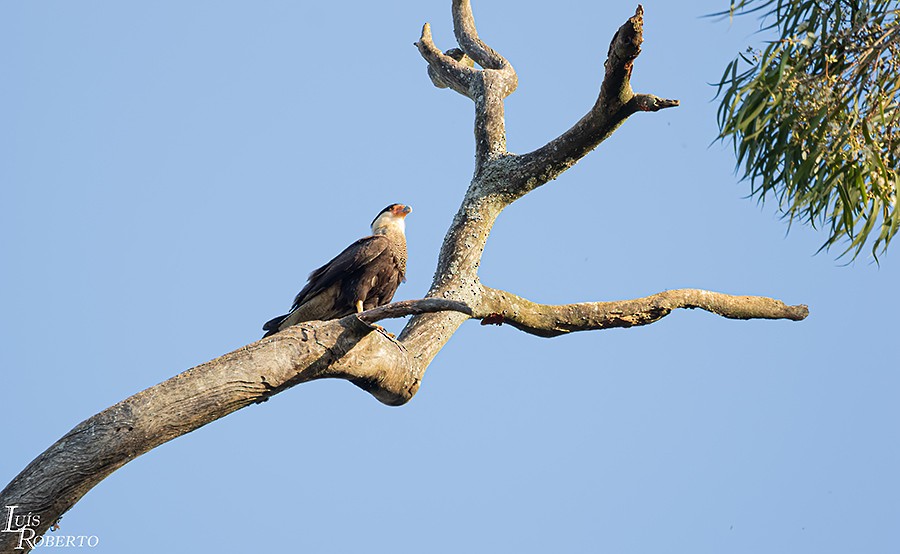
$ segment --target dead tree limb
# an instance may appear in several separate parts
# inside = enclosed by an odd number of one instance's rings
[[[410,369],[415,363],[404,346],[371,324],[382,319],[438,310],[460,310],[465,315],[472,311],[461,303],[436,299],[400,302],[332,321],[303,323],[197,366],[132,396],[82,422],[35,459],[0,494],[0,510],[13,505],[19,514],[32,513],[39,516],[40,525],[18,533],[0,532],[0,552],[23,552],[31,549],[33,539],[40,536],[87,492],[119,467],[153,448],[249,405],[264,402],[271,396],[301,383],[324,378],[344,378],[367,390],[385,404],[401,404],[416,393],[418,381],[409,380]]]
[[[38,538],[97,483],[123,464],[167,441],[295,385],[320,378],[347,379],[389,406],[407,403],[417,392],[426,368],[463,322],[473,317],[488,323],[506,322],[528,333],[549,337],[574,331],[649,324],[678,308],[699,308],[730,318],[782,318],[798,320],[807,316],[806,306],[789,306],[769,298],[734,296],[690,289],[665,292],[637,300],[546,306],[482,285],[478,275],[483,249],[496,218],[513,201],[558,176],[606,139],[631,115],[677,106],[678,102],[632,91],[630,79],[643,38],[643,11],[641,7],[618,29],[611,42],[597,101],[568,131],[532,152],[520,155],[507,152],[503,100],[517,88],[517,76],[511,64],[478,36],[469,0],[452,0],[452,11],[457,47],[443,53],[434,43],[427,23],[416,46],[427,63],[429,76],[437,87],[451,89],[473,100],[475,111],[475,173],[442,245],[433,282],[425,300],[402,302],[333,321],[303,323],[191,369],[135,395],[82,422],[32,462],[0,494],[0,506],[17,506],[19,511],[39,514],[41,523],[30,531]],[[371,327],[379,318],[415,314],[397,339]],[[21,537],[14,533],[0,533],[0,552],[27,552],[31,547],[16,550]]]
[[[561,305],[538,304],[505,291],[484,287],[483,301],[473,316],[482,320],[482,324],[498,324],[507,323],[525,332],[544,337],[552,337],[577,331],[632,327],[654,323],[678,308],[701,309],[731,319],[785,319],[798,321],[808,317],[807,306],[789,306],[778,300],[755,296],[736,296],[710,291],[694,289],[669,290],[643,298],[619,301],[589,302]]]

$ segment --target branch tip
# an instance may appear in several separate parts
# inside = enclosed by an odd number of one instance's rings
[[[651,94],[638,94],[633,96],[629,103],[634,111],[655,112],[664,109],[679,106],[681,101],[674,99],[664,99]]]
[[[807,305],[802,304],[800,305],[792,306],[788,307],[792,314],[787,318],[795,321],[800,321],[805,319],[809,314],[809,310]]]
[[[491,48],[480,39],[476,27],[470,1],[466,0],[452,0],[452,16],[454,24],[454,33],[460,46],[464,52],[483,68],[488,69],[511,69],[509,62],[502,56]]]

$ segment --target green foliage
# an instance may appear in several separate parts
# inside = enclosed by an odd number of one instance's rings
[[[774,32],[780,37],[761,51],[748,51],[729,63],[718,86],[720,139],[733,142],[739,171],[751,183],[751,193],[761,201],[775,197],[786,219],[829,228],[829,237],[821,247],[827,249],[841,240],[849,244],[842,254],[855,259],[874,232],[873,257],[884,251],[900,227],[900,212],[896,208],[900,176],[900,36],[898,0],[733,0],[729,11],[717,15],[759,15],[764,32]]]

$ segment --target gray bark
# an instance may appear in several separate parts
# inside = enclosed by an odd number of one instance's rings
[[[613,302],[589,302],[559,306],[540,305],[482,284],[477,274],[483,250],[496,217],[518,198],[560,175],[614,132],[630,115],[677,106],[678,102],[632,91],[629,79],[642,42],[642,7],[619,28],[612,40],[597,101],[571,129],[532,152],[520,155],[507,152],[503,100],[517,88],[517,76],[510,62],[478,38],[469,0],[453,0],[452,9],[455,35],[460,48],[443,52],[434,45],[427,23],[416,46],[428,64],[428,74],[437,87],[451,89],[470,98],[475,106],[476,165],[473,178],[442,245],[433,282],[425,300],[401,302],[334,321],[304,323],[188,370],[135,395],[82,422],[33,461],[0,494],[0,506],[19,506],[18,511],[39,514],[41,523],[33,529],[39,537],[97,483],[130,460],[167,441],[298,384],[321,378],[341,378],[356,384],[387,405],[403,405],[417,393],[426,368],[462,323],[473,317],[494,325],[506,322],[528,333],[548,337],[575,331],[649,324],[678,308],[700,308],[730,318],[784,318],[798,321],[807,316],[806,306],[789,306],[769,298],[735,296],[696,290],[669,291],[641,299]],[[370,325],[376,320],[416,313],[396,339]],[[18,549],[18,534],[0,533],[0,552],[27,552]]]

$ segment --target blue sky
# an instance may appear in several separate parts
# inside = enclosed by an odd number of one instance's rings
[[[727,321],[702,311],[680,311],[649,327],[540,339],[505,328],[465,324],[429,368],[419,394],[404,408],[388,408],[344,381],[305,384],[159,447],[113,473],[64,516],[59,534],[99,536],[98,552],[243,552],[251,548],[297,552],[630,552],[753,553],[896,552],[900,544],[900,448],[896,428],[900,382],[896,369],[897,253],[844,266],[829,253],[813,256],[826,234],[780,221],[771,203],[760,207],[734,175],[731,149],[712,142],[716,134],[713,83],[735,53],[758,40],[753,21],[715,22],[698,16],[724,8],[727,2],[645,2],[645,42],[632,79],[636,90],[682,100],[681,108],[634,116],[612,138],[563,176],[517,202],[501,216],[488,243],[481,272],[484,283],[547,303],[633,298],[681,286],[768,296],[811,306],[805,322]],[[261,337],[261,323],[287,309],[309,272],[366,232],[373,215],[390,202],[410,203],[408,280],[396,298],[420,298],[429,287],[440,242],[472,174],[472,104],[460,95],[432,87],[413,43],[428,20],[439,48],[453,47],[449,0],[338,3],[262,2],[97,2],[5,2],[0,5],[0,191],[2,371],[5,445],[0,465],[4,483],[78,422],[139,390]],[[520,87],[505,104],[510,151],[527,152],[561,133],[585,113],[596,97],[610,37],[634,11],[634,3],[561,0],[548,5],[474,1],[479,34],[515,65]]]

